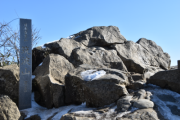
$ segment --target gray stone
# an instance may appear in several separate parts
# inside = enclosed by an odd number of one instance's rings
[[[31,108],[31,100],[32,82],[31,78],[32,72],[32,37],[31,20],[29,19],[20,19],[20,72],[19,89],[19,105],[18,105],[20,110],[23,109]]]
[[[142,89],[144,86],[146,82],[144,81],[137,81],[133,82],[129,85],[127,87],[128,89],[137,90]]]
[[[50,49],[51,51],[51,53],[58,54],[63,56],[67,59],[69,59],[70,55],[71,55],[72,51],[73,50],[77,48],[86,48],[83,44],[76,41],[72,39],[62,38],[58,41],[57,41],[50,43],[45,44],[44,46]]]
[[[19,110],[17,106],[8,96],[4,95],[0,95],[0,120],[19,120],[20,116],[21,116]]]
[[[126,67],[119,56],[118,56],[116,51],[114,50],[108,50],[101,47],[90,47],[92,48],[83,49],[79,48],[74,50],[73,51],[71,55],[70,62],[76,67],[77,67],[82,64],[87,64],[95,66],[102,68],[105,67],[115,69],[124,70],[122,71],[127,71]]]
[[[136,111],[129,114],[125,115],[122,117],[116,118],[116,120],[160,120],[158,117],[157,112],[150,108],[146,109],[144,109],[136,110]]]
[[[49,109],[55,107],[57,108],[61,106],[65,105],[64,100],[64,85],[63,85],[57,81],[49,74],[50,75],[41,76],[36,78],[36,83],[38,87],[38,91],[35,91],[36,95],[35,93],[35,101],[41,105],[48,108]]]
[[[180,93],[180,86],[179,88],[180,84],[180,76],[179,72],[180,74],[180,69],[176,69],[174,70],[162,71],[158,72],[152,76],[150,78],[148,81],[148,83],[154,84],[159,86],[163,88],[167,88],[172,90],[173,91]]]
[[[75,36],[71,39],[74,39],[79,42],[80,42],[89,47],[90,46],[106,46],[119,43],[125,43],[123,42],[127,40],[121,35],[119,30],[118,27],[114,26],[107,26],[109,27],[104,26],[100,26],[98,27],[93,27],[88,29],[84,31],[82,31],[76,34],[73,35]]]
[[[37,79],[37,77],[46,75],[50,74],[55,80],[60,82],[60,83],[64,84],[65,75],[71,70],[75,68],[74,67],[67,59],[60,55],[56,54],[49,54],[43,61],[42,65],[37,67],[35,71],[33,72],[33,75],[37,76],[36,77]]]
[[[137,108],[143,109],[146,108],[153,108],[154,107],[154,103],[152,101],[145,99],[140,99],[138,100],[133,100],[132,103],[133,101],[133,106]]]
[[[18,92],[19,86],[19,67],[15,64],[10,64],[12,65],[5,66],[1,68],[0,69],[0,94],[8,95],[18,106],[18,102],[19,90]]]
[[[170,57],[168,54],[163,52],[161,48],[162,47],[157,46],[153,41],[145,39],[146,38],[142,38],[136,43],[135,43],[132,41],[127,41],[123,44],[118,44],[114,45],[114,48],[117,50],[118,54],[119,55],[126,66],[128,70],[128,71],[133,72],[139,73],[143,74],[144,69],[153,69],[153,67],[158,67],[166,70],[170,68],[170,61],[171,63]],[[149,49],[146,49],[147,48]]]
[[[77,104],[81,104],[82,102],[86,102],[86,106],[93,107],[102,107],[102,106],[110,104],[116,101],[122,96],[128,94],[128,93],[125,86],[128,82],[128,77],[122,77],[126,75],[122,75],[124,74],[119,72],[119,77],[118,75],[113,77],[111,75],[113,74],[109,74],[112,72],[109,72],[106,77],[101,77],[92,81],[87,81],[83,80],[80,74],[83,70],[83,68],[77,68],[72,72],[68,73],[65,78],[65,89],[66,87],[65,96],[65,102],[68,104],[73,104],[71,103]],[[111,69],[107,69],[110,71],[111,71]],[[105,69],[100,69],[103,70]]]
[[[131,102],[130,102],[132,98],[132,96],[124,96],[120,98],[117,102],[117,111],[121,112],[125,112],[126,111],[130,108],[131,104]]]
[[[170,69],[170,66],[171,62],[170,57],[168,53],[163,52],[162,48],[155,43],[154,41],[145,39],[146,38],[142,38],[138,40],[137,43],[143,47],[145,49],[152,55],[153,55],[155,60],[158,62],[158,66],[166,70]]]

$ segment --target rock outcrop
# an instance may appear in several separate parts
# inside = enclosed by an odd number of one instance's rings
[[[126,40],[120,33],[119,28],[115,26],[107,26],[109,27],[103,26],[99,26],[101,27],[93,27],[88,29],[84,31],[78,32],[80,33],[74,34],[73,40],[74,39],[79,42],[83,43],[84,45],[89,47],[92,46],[108,46],[114,44],[120,43],[124,43]]]
[[[158,72],[152,76],[148,79],[148,83],[154,84],[164,88],[167,88],[176,92],[180,93],[180,86],[179,88],[180,84],[180,69],[176,69],[174,70],[162,71]]]
[[[19,68],[16,64],[12,64],[12,65],[5,66],[1,68],[0,69],[0,94],[7,95],[18,105],[19,88]]]
[[[55,54],[51,54],[47,56],[43,61],[42,65],[37,67],[35,71],[33,72],[34,73],[32,74],[36,76],[35,80],[38,77],[50,74],[55,80],[63,84],[64,84],[64,80],[65,76],[70,70],[74,69],[74,66],[70,63],[69,62],[69,61],[62,56],[60,55]]]
[[[118,44],[114,45],[114,48],[117,50],[118,54],[119,55],[126,66],[129,72],[133,72],[140,73],[142,74],[145,69],[154,69],[151,67],[158,67],[166,70],[170,68],[170,62],[171,64],[170,56],[166,53],[164,53],[161,47],[157,45],[153,41],[145,39],[146,38],[142,38],[138,40],[137,43],[135,43],[132,41],[127,41],[123,44]]]
[[[86,102],[86,106],[93,107],[101,107],[105,105],[107,105],[116,101],[120,97],[124,95],[128,94],[128,93],[125,86],[129,83],[128,77],[120,71],[115,71],[114,71],[110,69],[100,69],[105,71],[109,72],[105,75],[95,79],[87,81],[83,79],[82,74],[85,70],[84,70],[80,67],[67,74],[65,80],[65,90],[66,88],[65,95],[65,102],[68,104],[73,104],[71,103],[80,104],[83,102]],[[112,75],[113,71],[115,73],[116,72],[116,74]],[[93,69],[94,71],[98,71],[97,69]]]
[[[83,49],[79,48],[74,50],[73,51],[71,55],[70,62],[73,63],[74,66],[77,67],[82,64],[87,64],[97,66],[101,68],[104,67],[115,69],[124,70],[122,71],[127,71],[126,67],[119,56],[118,56],[116,51],[114,50],[107,50],[101,47],[90,47],[92,48]]]
[[[50,109],[51,108],[55,107],[57,108],[61,106],[65,105],[64,98],[64,85],[55,80],[54,79],[50,74],[43,76],[41,76],[35,79],[37,85],[37,89],[39,90],[35,91],[35,98],[36,102],[43,106],[44,106]]]
[[[0,95],[0,120],[19,120],[19,119],[21,115],[16,104],[7,96],[5,95]]]
[[[54,54],[50,54],[43,60],[43,64],[42,65],[37,67],[35,71],[32,73],[36,76],[33,82],[33,86],[34,86],[36,90],[35,93],[35,99],[37,103],[48,108],[59,107],[64,105],[64,91],[65,76],[70,70],[74,69],[73,65],[61,55]]]
[[[67,59],[69,59],[70,55],[71,57],[72,50],[76,49],[77,48],[86,48],[83,44],[76,41],[72,39],[64,38],[60,39],[59,41],[57,41],[50,43],[45,44],[44,47],[49,48],[51,51],[51,53],[58,54],[63,56]]]
[[[154,85],[146,85],[147,82],[166,88],[168,88],[176,92],[180,93],[179,85],[180,87],[180,69],[169,70],[171,61],[169,55],[163,51],[161,47],[151,40],[143,38],[139,39],[136,43],[132,41],[127,41],[121,34],[118,28],[114,26],[100,26],[98,27],[93,27],[73,35],[69,38],[63,38],[53,42],[47,43],[42,47],[37,47],[32,50],[33,75],[36,75],[33,79],[33,91],[34,101],[32,98],[33,106],[36,106],[32,114],[28,114],[28,110],[22,110],[21,119],[46,119],[76,120],[74,119],[101,120],[109,119],[116,120],[132,120],[136,119],[147,120],[159,120],[157,113],[160,115],[157,109],[160,108],[168,108],[171,113],[177,116],[179,115],[179,109],[177,104],[171,103],[180,98],[177,94],[176,99],[168,97],[172,95],[161,95],[160,93],[156,94],[157,90],[147,88]],[[18,99],[19,67],[16,65],[11,65],[0,68],[0,94],[9,95],[9,97],[3,96],[0,97],[0,120],[13,119],[19,119],[20,115],[16,105],[10,100],[10,98],[17,103]],[[51,111],[52,107],[56,111],[46,116],[43,116],[47,111]],[[160,102],[164,101],[168,101],[168,105],[161,106]],[[34,100],[41,106],[39,110],[37,105]],[[43,115],[42,115],[39,111],[43,112]],[[154,95],[155,97],[150,97]]]

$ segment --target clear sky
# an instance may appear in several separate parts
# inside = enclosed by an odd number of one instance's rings
[[[171,65],[177,65],[177,60],[180,60],[180,41],[179,37],[180,33],[180,0],[116,0],[50,0],[0,0],[0,22],[8,22],[15,18],[23,18],[32,19],[32,24],[37,28],[41,30],[40,34],[42,38],[39,42],[37,46],[42,45],[47,42],[50,42],[61,38],[65,38],[69,36],[78,32],[94,26],[107,26],[111,25],[116,26],[120,29],[121,34],[128,40],[131,40],[135,42],[140,38],[146,38],[154,41],[166,52],[171,56],[172,61]],[[11,27],[17,28],[19,25],[19,20],[16,20],[11,23]]]

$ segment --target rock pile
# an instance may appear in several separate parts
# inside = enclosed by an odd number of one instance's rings
[[[147,119],[158,120],[157,112],[154,109],[154,104],[151,100],[151,93],[143,89],[146,82],[169,88],[179,93],[180,93],[180,89],[176,86],[180,85],[179,78],[180,70],[170,70],[170,64],[171,62],[170,57],[167,53],[163,52],[162,48],[152,41],[144,38],[139,39],[136,43],[126,40],[124,36],[122,36],[118,28],[114,26],[102,26],[98,27],[93,27],[73,35],[69,38],[61,38],[60,40],[46,44],[42,47],[37,47],[32,50],[32,60],[33,74],[35,77],[33,80],[33,88],[36,102],[41,105],[49,109],[54,107],[56,108],[67,105],[74,104],[80,105],[85,102],[87,107],[94,107],[99,109],[94,110],[93,114],[83,114],[70,112],[62,117],[61,120],[66,120],[85,119],[89,120],[98,119],[105,119],[128,120],[135,119],[135,117],[141,118],[143,120]],[[0,68],[0,94],[9,95],[10,98],[17,103],[18,93],[19,68],[14,65]],[[112,107],[104,107],[116,102],[117,106],[115,113],[108,116],[106,112]],[[122,117],[123,116],[118,116],[119,112],[125,112],[134,108],[140,109],[132,113],[128,113]],[[102,112],[98,118],[96,112]]]

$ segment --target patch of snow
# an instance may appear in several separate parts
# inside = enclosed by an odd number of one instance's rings
[[[27,116],[26,118],[29,118],[30,116],[38,114],[41,118],[41,120],[48,120],[46,119],[52,116],[56,113],[57,113],[53,118],[53,120],[56,120],[58,115],[59,118],[57,119],[60,119],[62,115],[66,114],[69,110],[75,107],[78,107],[74,105],[65,106],[57,108],[49,109],[48,109],[37,104],[34,99],[34,93],[32,93],[32,99],[31,97],[32,101],[31,105],[32,103],[32,108],[30,108],[22,110],[21,111],[25,113]]]
[[[167,106],[170,105],[176,106],[179,110],[180,108],[180,94],[177,93],[166,89],[163,89],[157,86],[151,84],[147,85],[151,87],[147,88],[147,90],[151,92],[153,95],[152,94],[152,99],[151,99],[158,107],[159,112],[167,119],[170,120],[180,120],[180,116],[176,115],[174,115],[171,111],[171,109]],[[173,103],[170,99],[169,101],[167,100],[161,100],[163,99],[158,96],[164,96],[162,95],[167,96],[164,98],[171,99],[166,97],[168,97],[168,96],[172,97],[175,101]]]
[[[68,36],[70,37],[66,37],[69,39],[73,38],[75,36],[73,35]]]
[[[58,112],[51,120],[60,120],[61,117],[67,113],[68,113],[69,110],[77,106],[73,105],[68,105],[70,106],[66,106],[58,108],[59,109]]]
[[[103,70],[98,71],[94,70],[88,70],[81,72],[81,76],[83,79],[83,80],[87,81],[91,81],[101,77],[102,76],[106,74],[107,73]]]

